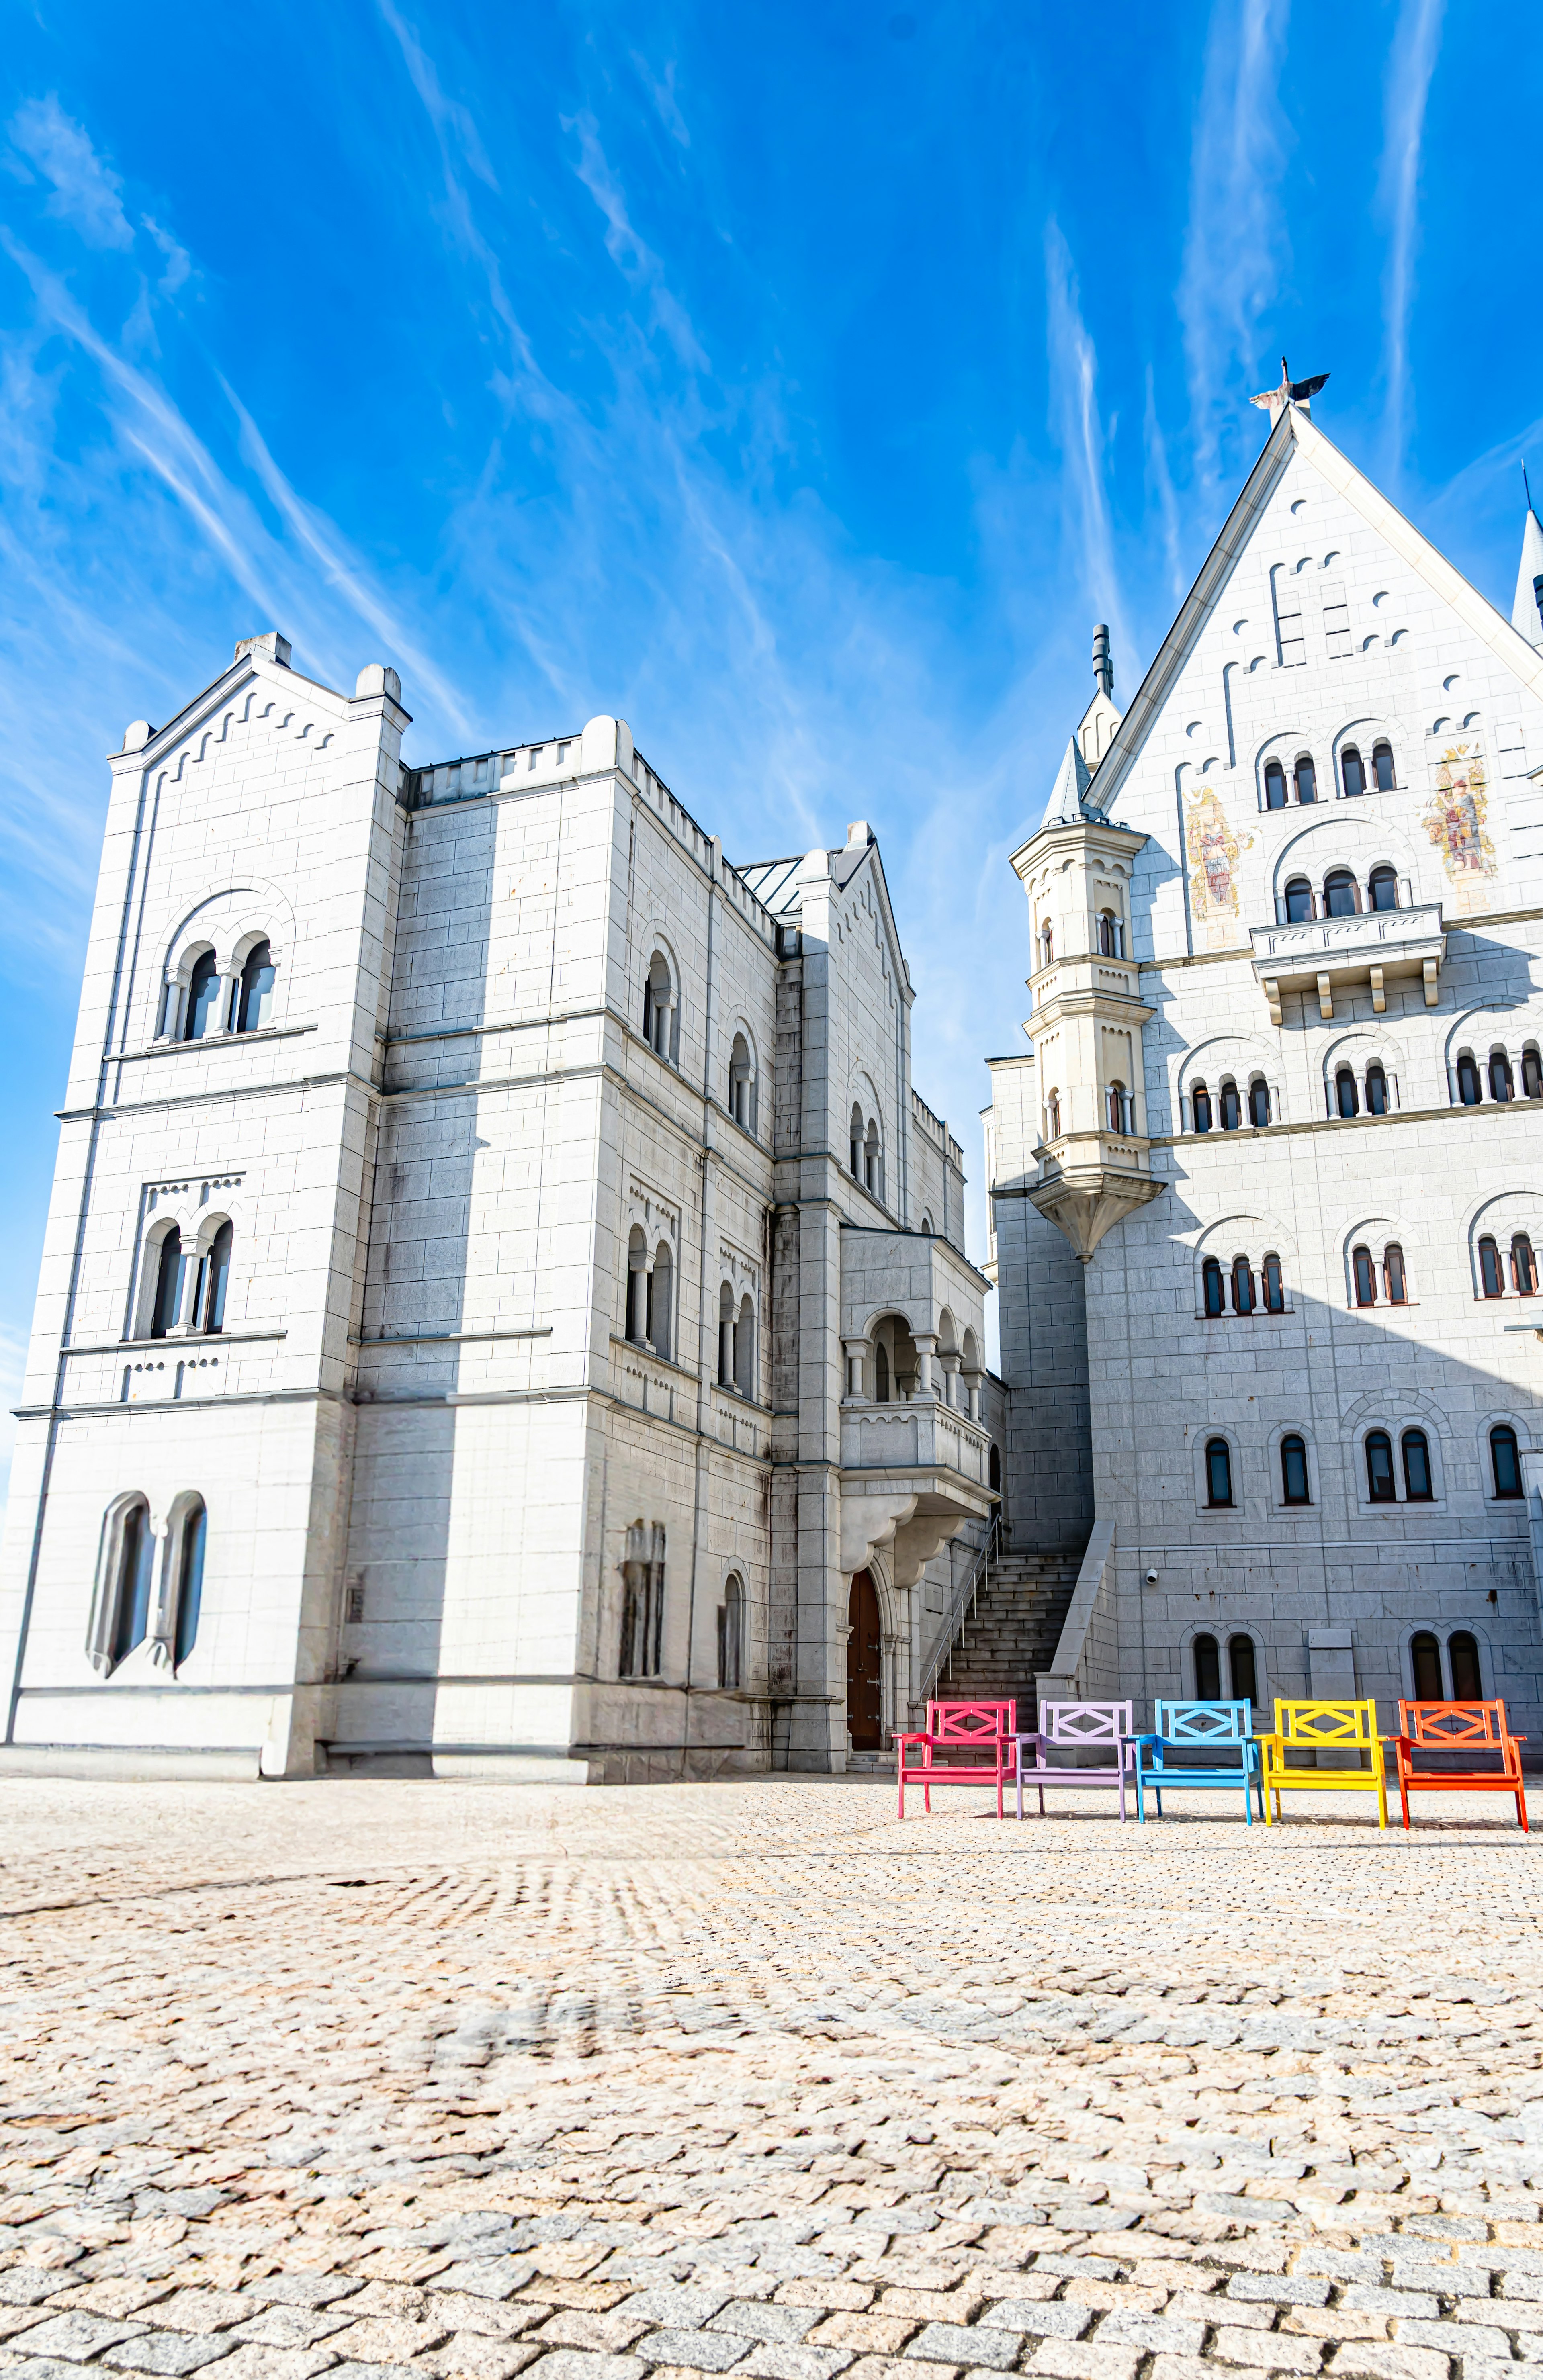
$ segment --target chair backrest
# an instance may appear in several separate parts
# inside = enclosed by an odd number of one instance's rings
[[[1016,1701],[1013,1699],[996,1701],[933,1701],[928,1705],[927,1734],[946,1742],[966,1744],[996,1742],[1016,1731]]]
[[[1377,1742],[1378,1729],[1375,1700],[1369,1698],[1355,1700],[1275,1700],[1275,1731],[1286,1744],[1310,1748],[1367,1747]]]
[[[1094,1702],[1040,1701],[1039,1706],[1039,1732],[1050,1743],[1072,1748],[1118,1744],[1121,1739],[1135,1734],[1131,1702]]]
[[[1504,1700],[1498,1699],[1487,1702],[1458,1702],[1399,1701],[1399,1731],[1418,1747],[1443,1751],[1460,1748],[1502,1748],[1509,1741]]]
[[[1253,1706],[1249,1701],[1160,1701],[1155,1702],[1155,1731],[1170,1742],[1197,1745],[1233,1744],[1246,1741],[1254,1731]]]

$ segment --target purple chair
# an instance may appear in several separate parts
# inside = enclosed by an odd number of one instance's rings
[[[1040,1701],[1039,1731],[1017,1736],[1016,1816],[1022,1819],[1025,1784],[1039,1792],[1039,1815],[1044,1815],[1045,1790],[1063,1787],[1079,1790],[1106,1785],[1118,1786],[1121,1820],[1126,1817],[1126,1779],[1134,1775],[1135,1756],[1133,1706],[1130,1702],[1079,1702]],[[1063,1759],[1053,1766],[1049,1755],[1054,1751],[1063,1755],[1091,1748],[1107,1750],[1110,1765],[1076,1766]]]

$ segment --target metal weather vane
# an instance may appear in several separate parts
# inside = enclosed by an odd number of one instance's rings
[[[1330,375],[1327,372],[1293,382],[1286,358],[1282,356],[1282,379],[1279,386],[1253,395],[1249,403],[1270,411],[1272,426],[1289,404],[1297,404],[1310,415],[1310,400],[1324,385]]]

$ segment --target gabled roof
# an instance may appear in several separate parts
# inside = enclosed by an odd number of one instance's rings
[[[1536,696],[1543,700],[1543,657],[1313,423],[1299,405],[1285,405],[1200,572],[1127,710],[1098,772],[1088,803],[1089,810],[1108,814],[1158,712],[1209,617],[1211,608],[1294,451],[1298,445],[1326,483],[1339,492]]]
[[[861,828],[845,844],[825,851],[831,880],[838,892],[846,889],[865,863],[870,862],[879,895],[881,916],[900,987],[907,999],[914,998],[914,989],[898,933],[877,840],[870,829]],[[808,855],[735,867],[736,872],[772,916],[788,920],[801,917],[805,879],[803,873]]]

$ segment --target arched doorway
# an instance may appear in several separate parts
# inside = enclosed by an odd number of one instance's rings
[[[865,1568],[854,1573],[849,1598],[847,1659],[847,1720],[852,1750],[875,1753],[881,1748],[881,1629],[878,1596],[870,1572]]]

